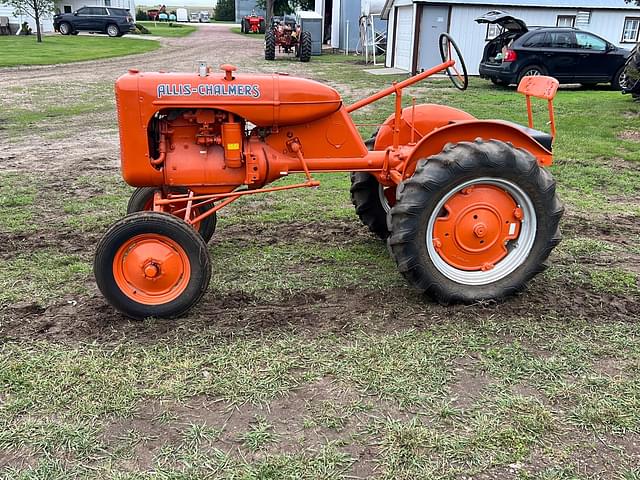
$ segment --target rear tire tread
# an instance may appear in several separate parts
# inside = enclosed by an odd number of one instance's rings
[[[445,147],[442,152],[420,161],[414,175],[399,185],[396,194],[397,201],[388,217],[391,234],[387,240],[388,248],[400,271],[409,283],[444,304],[455,303],[472,303],[484,300],[500,300],[524,289],[529,280],[545,268],[544,263],[553,249],[561,240],[559,221],[564,211],[563,205],[556,196],[554,179],[549,173],[538,165],[536,158],[524,149],[516,148],[498,140],[480,141],[463,142]],[[426,224],[431,211],[439,199],[458,184],[484,175],[509,179],[525,191],[533,203],[537,216],[537,227],[536,238],[528,257],[514,272],[490,284],[479,286],[472,286],[454,282],[440,273],[430,261],[426,249]]]

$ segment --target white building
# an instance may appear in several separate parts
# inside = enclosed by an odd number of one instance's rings
[[[489,0],[428,0],[387,0],[382,13],[383,18],[388,18],[386,66],[414,72],[429,68],[441,62],[438,47],[438,38],[441,33],[446,32],[452,36],[461,49],[469,74],[477,74],[485,43],[495,36],[495,27],[476,23],[476,18],[491,10],[503,10],[523,20],[530,26],[573,26],[596,34],[619,46],[630,48],[639,40],[640,24],[640,8],[623,0],[588,0],[580,2],[569,0],[529,0],[511,1]]]

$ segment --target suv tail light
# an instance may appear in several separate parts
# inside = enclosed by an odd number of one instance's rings
[[[503,62],[511,62],[516,61],[517,57],[517,55],[515,51],[510,49],[508,49],[503,59]]]

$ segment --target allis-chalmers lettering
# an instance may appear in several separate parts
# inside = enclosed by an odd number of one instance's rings
[[[193,95],[206,96],[242,96],[256,98],[261,96],[259,85],[255,84],[201,84],[197,85],[185,84],[159,84],[157,87],[157,97],[161,98],[164,96],[189,96]]]

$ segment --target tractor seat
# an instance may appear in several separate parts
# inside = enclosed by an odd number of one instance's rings
[[[541,131],[513,122],[503,121],[503,122],[520,130],[524,133],[531,137],[544,147],[544,148],[552,152],[553,137],[549,134],[545,132]]]

